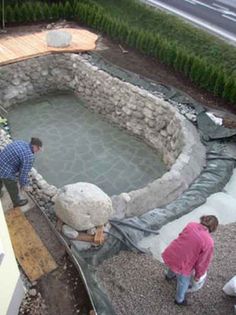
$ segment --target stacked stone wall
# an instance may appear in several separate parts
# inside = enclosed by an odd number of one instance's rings
[[[170,171],[161,178],[141,189],[114,197],[114,206],[128,215],[134,215],[143,213],[150,209],[163,205],[171,201],[187,188],[192,181],[200,172],[204,163],[205,150],[201,143],[194,127],[186,120],[169,104],[162,99],[151,94],[147,91],[111,76],[111,75],[93,65],[83,55],[71,54],[54,54],[56,55],[43,56],[0,67],[0,105],[6,108],[14,104],[19,103],[56,91],[68,91],[74,93],[83,100],[86,106],[99,113],[115,123],[141,138],[162,154],[165,163]]]

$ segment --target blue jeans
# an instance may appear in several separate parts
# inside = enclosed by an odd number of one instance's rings
[[[187,276],[185,276],[181,274],[177,274],[172,271],[170,270],[172,269],[168,269],[167,274],[166,273],[167,278],[172,279],[176,277],[177,281],[176,295],[175,298],[178,303],[180,303],[184,301],[186,292],[187,292],[188,288],[190,283],[191,275]]]

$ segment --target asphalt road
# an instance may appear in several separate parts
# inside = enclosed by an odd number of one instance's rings
[[[154,6],[156,6],[172,12],[183,17],[184,18],[207,29],[212,32],[217,34],[227,39],[236,43],[236,0],[147,0],[146,2]]]

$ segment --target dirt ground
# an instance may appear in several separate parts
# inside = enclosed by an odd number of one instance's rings
[[[70,315],[88,315],[92,308],[83,283],[77,270],[67,255],[64,248],[60,243],[50,228],[46,220],[38,208],[35,207],[24,213],[34,228],[44,244],[48,249],[58,265],[58,268],[46,275],[42,277],[30,287],[25,299],[23,300],[19,315]]]

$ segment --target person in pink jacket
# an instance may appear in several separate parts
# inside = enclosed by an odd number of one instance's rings
[[[197,283],[201,277],[206,273],[213,256],[214,242],[210,234],[216,230],[218,225],[218,219],[213,215],[207,215],[200,218],[200,223],[192,222],[187,225],[179,235],[178,238],[172,241],[162,254],[163,261],[168,268],[166,276],[166,280],[177,279],[177,284],[175,300],[175,304],[180,305],[187,305],[187,301],[185,297],[187,291],[190,283],[191,277],[194,273],[194,279]]]

